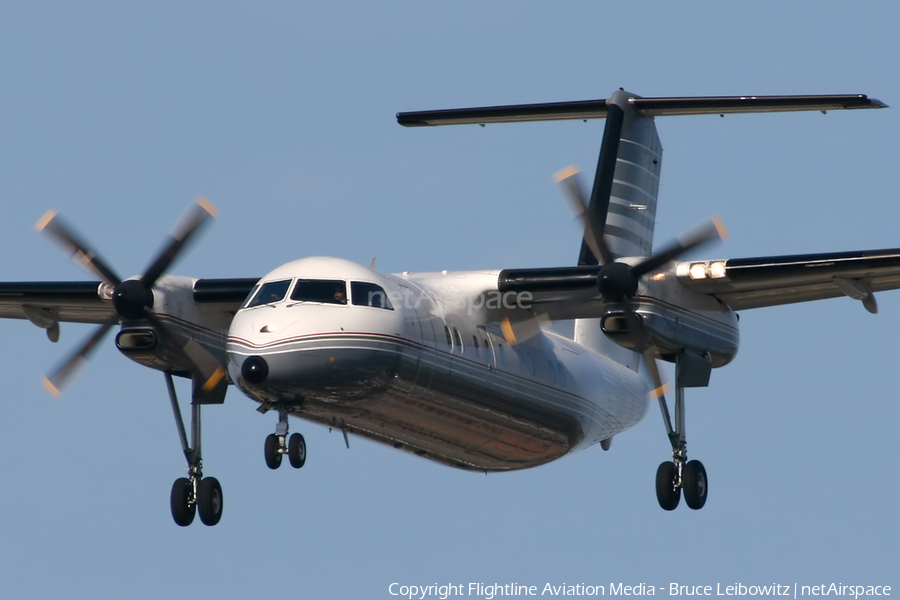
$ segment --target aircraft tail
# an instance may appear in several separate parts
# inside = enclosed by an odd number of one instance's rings
[[[604,225],[603,233],[612,257],[633,256],[651,256],[662,152],[653,117],[665,116],[795,111],[884,108],[886,104],[861,94],[853,95],[704,97],[673,97],[643,98],[620,89],[609,100],[596,100],[398,113],[398,123],[408,127],[579,119],[606,118],[606,124],[592,191],[587,209],[587,220]],[[577,319],[575,325],[575,340],[586,347],[596,350],[636,371],[640,362],[640,355],[613,342],[601,331],[598,319]],[[598,260],[583,239],[578,260],[578,265],[597,265]]]

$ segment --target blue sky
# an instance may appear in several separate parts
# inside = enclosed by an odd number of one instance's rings
[[[589,172],[596,161],[603,121],[405,130],[393,118],[397,111],[608,97],[619,86],[645,96],[865,93],[899,108],[897,3],[651,3],[421,2],[376,3],[228,3],[8,2],[0,6],[0,252],[0,280],[88,280],[31,226],[46,209],[59,209],[122,274],[140,273],[188,202],[203,193],[220,208],[220,218],[172,271],[199,277],[258,277],[287,261],[314,254],[339,256],[388,271],[557,266],[575,261],[580,236],[550,176],[572,163]],[[534,470],[487,476],[457,471],[353,437],[348,452],[339,434],[296,421],[310,448],[303,471],[266,469],[261,449],[276,420],[232,389],[225,404],[204,411],[204,470],[224,486],[225,513],[219,526],[177,528],[169,517],[168,490],[185,469],[161,376],[119,356],[109,339],[61,401],[49,398],[38,382],[91,329],[69,324],[56,346],[28,322],[0,322],[6,352],[0,368],[4,389],[0,419],[0,597],[157,598],[175,594],[205,597],[389,598],[389,583],[469,582],[683,584],[897,584],[897,402],[895,333],[900,325],[900,292],[879,294],[879,316],[848,299],[744,312],[741,351],[732,365],[714,372],[710,387],[687,395],[690,456],[703,460],[710,474],[710,500],[704,510],[665,513],[656,505],[652,477],[670,451],[655,407],[606,454],[596,447]],[[876,111],[657,119],[665,152],[656,234],[663,242],[713,213],[723,216],[732,235],[726,244],[702,253],[711,258],[900,247],[895,178],[900,111]]]

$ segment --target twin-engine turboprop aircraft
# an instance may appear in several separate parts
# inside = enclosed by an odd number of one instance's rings
[[[31,320],[56,343],[61,321],[100,325],[44,383],[48,390],[59,395],[81,363],[112,328],[119,327],[114,343],[127,358],[163,372],[189,473],[172,485],[171,510],[177,525],[188,526],[197,512],[205,525],[217,524],[224,508],[222,490],[216,478],[202,476],[200,406],[223,403],[229,384],[279,416],[275,432],[265,439],[265,462],[274,470],[285,456],[299,469],[307,458],[302,434],[287,435],[289,415],[367,437],[448,465],[476,471],[502,471],[537,466],[596,443],[608,450],[612,437],[639,422],[652,398],[657,399],[672,448],[672,460],[661,463],[656,476],[657,497],[663,509],[674,510],[683,494],[690,509],[700,509],[707,500],[707,475],[700,461],[687,459],[685,434],[684,388],[707,386],[712,368],[729,364],[739,348],[737,311],[847,295],[876,313],[875,292],[900,287],[900,249],[726,260],[678,261],[685,251],[724,236],[724,226],[715,219],[653,253],[652,245],[662,151],[654,123],[656,116],[886,107],[865,95],[685,98],[642,98],[620,90],[608,100],[403,113],[397,119],[404,126],[495,123],[540,120],[607,118],[592,191],[586,200],[571,168],[557,175],[585,228],[577,265],[551,268],[388,274],[338,258],[305,258],[284,264],[260,279],[196,279],[165,274],[184,247],[216,211],[205,199],[194,204],[142,276],[123,279],[55,213],[48,213],[36,224],[100,281],[0,283],[0,317]],[[193,382],[190,435],[185,427],[172,376],[189,377]],[[675,362],[674,422],[656,360]],[[542,329],[543,320],[575,319],[573,339]]]

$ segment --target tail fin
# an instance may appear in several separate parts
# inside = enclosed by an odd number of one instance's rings
[[[701,97],[671,97],[643,98],[619,89],[609,100],[597,100],[397,113],[398,122],[407,127],[450,125],[603,118],[607,120],[590,202],[587,209],[594,223],[605,223],[604,234],[611,252],[616,256],[647,256],[651,255],[662,153],[653,117],[662,116],[796,111],[885,108],[885,103],[860,95]],[[575,325],[575,340],[584,345],[636,370],[640,362],[640,355],[613,342],[602,333],[597,319],[577,319]],[[578,265],[598,264],[598,260],[582,240]]]

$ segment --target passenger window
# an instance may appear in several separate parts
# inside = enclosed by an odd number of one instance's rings
[[[527,371],[530,375],[535,376],[535,366],[532,358],[530,353],[525,353],[525,363]]]
[[[355,281],[351,283],[351,299],[353,305],[394,310],[383,288],[375,284]]]
[[[248,308],[278,302],[284,299],[292,280],[285,280],[265,283],[258,287],[258,292],[245,304],[244,308]]]
[[[464,347],[463,343],[462,338],[458,329],[454,327],[453,330],[455,339],[460,352],[464,352]]]
[[[453,345],[453,340],[451,336],[451,332],[447,326],[444,326],[444,328],[446,336],[447,345],[452,349]]]
[[[337,304],[347,304],[346,282],[342,280],[322,280],[298,279],[291,295],[291,300],[299,302],[313,302]]]
[[[478,339],[476,335],[473,335],[473,343],[476,354],[479,356],[481,355]]]

